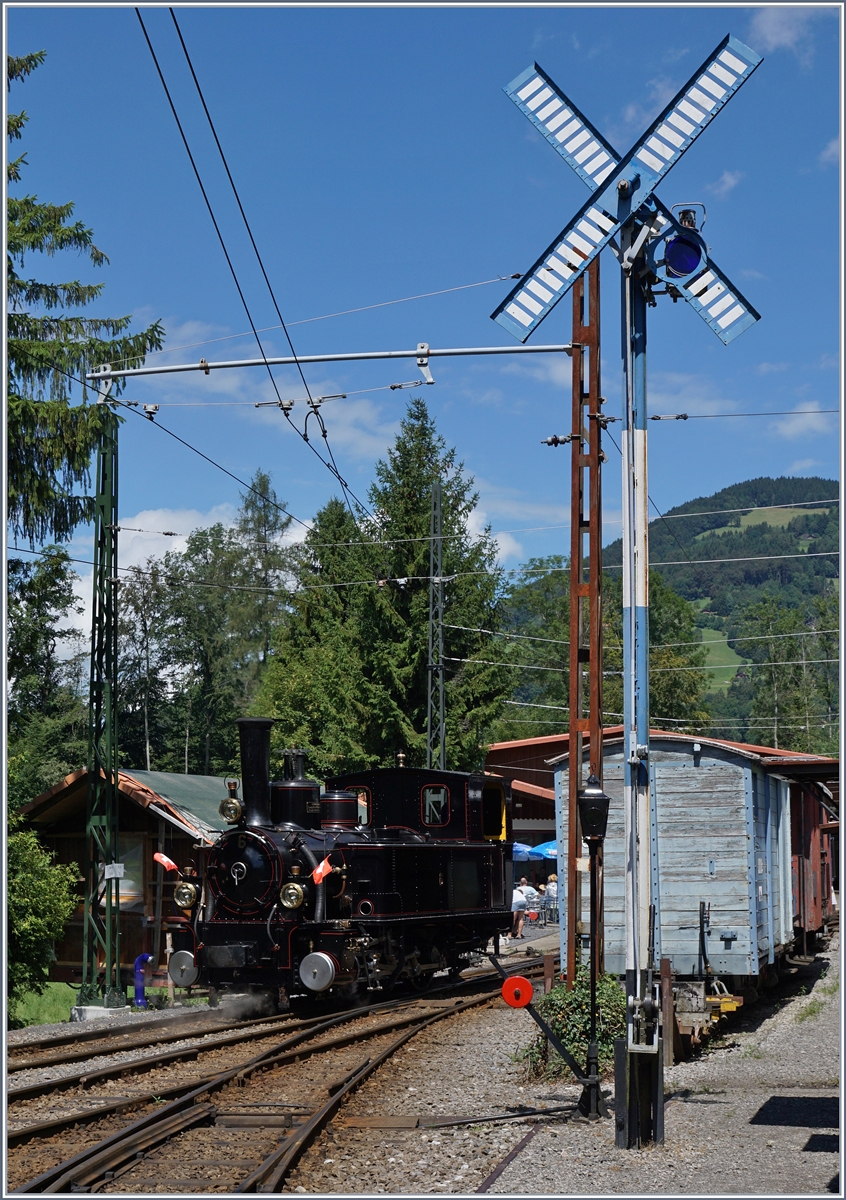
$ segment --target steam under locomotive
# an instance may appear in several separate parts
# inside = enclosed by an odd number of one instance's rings
[[[389,990],[400,981],[423,991],[439,969],[457,971],[510,924],[512,845],[511,798],[506,783],[482,775],[399,767],[367,771],[329,779],[323,794],[317,781],[305,777],[303,752],[289,751],[284,781],[270,781],[270,718],[245,718],[238,721],[242,765],[241,798],[233,782],[219,812],[231,826],[210,850],[201,879],[179,883],[173,894],[178,911],[169,970],[177,985],[205,984],[214,992],[266,991],[284,1006],[291,999],[320,993]]]

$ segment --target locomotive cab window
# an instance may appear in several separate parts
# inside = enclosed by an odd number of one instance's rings
[[[368,788],[364,787],[352,787],[346,790],[355,792],[357,796],[357,824],[361,826],[365,826],[369,824],[371,819],[370,802],[370,792]]]
[[[434,826],[442,826],[449,823],[449,789],[442,785],[423,787],[421,794],[421,800],[422,820],[425,825]]]
[[[503,789],[498,786],[485,786],[482,792],[482,834],[485,839],[503,841],[506,836],[506,812],[505,795]]]

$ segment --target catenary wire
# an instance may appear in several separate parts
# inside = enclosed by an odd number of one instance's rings
[[[796,507],[808,507],[812,505],[839,503],[839,497],[831,500],[819,500],[770,505],[752,506],[736,509],[715,510],[703,513],[677,514],[665,514],[663,519],[668,520],[692,516],[705,516]],[[338,542],[319,542],[322,548],[345,546],[392,545],[420,542],[432,542],[432,535],[422,535],[417,537],[407,538],[393,538]],[[524,527],[502,530],[492,530],[489,535],[493,538],[507,534],[520,534],[532,532],[547,532],[570,528],[570,522],[561,524],[532,527]],[[467,537],[466,533],[436,535],[435,540],[452,540]],[[173,535],[173,531],[163,531],[143,529],[136,529],[132,531],[165,536]],[[76,377],[68,375],[68,378],[81,383]],[[138,402],[121,402],[132,405]],[[517,567],[514,571],[519,572],[522,568]],[[264,544],[258,542],[254,545],[260,546]]]
[[[718,515],[816,505],[839,504],[839,497],[830,499],[755,506],[681,514],[668,514],[662,519],[667,520],[685,517]],[[393,545],[416,542],[429,542],[433,540],[431,535],[412,538],[363,540],[358,542],[320,543],[324,548],[360,545]],[[153,421],[155,425],[244,486],[255,492],[252,486],[244,483],[225,468],[163,426]],[[520,528],[490,532],[493,538],[505,534],[553,531],[570,527],[570,521],[559,525]],[[570,569],[566,568],[544,568],[530,569],[519,567],[512,570],[511,574],[551,573]],[[87,382],[51,363],[51,369],[85,388]],[[692,560],[691,565],[699,563],[723,563],[754,560],[725,558],[714,560]],[[134,412],[138,402],[115,399],[107,402],[111,404],[119,404]],[[296,517],[277,503],[278,509],[309,530],[314,527]],[[794,555],[758,556],[773,559],[785,557],[819,557],[819,553]],[[134,531],[166,536],[173,536],[173,531],[139,530]],[[437,535],[444,540],[466,537],[464,533]],[[605,564],[602,570],[619,569],[622,564]],[[650,563],[650,566],[673,565],[685,565],[682,563]],[[818,552],[824,555],[839,552]]]
[[[442,627],[458,630],[522,640],[528,640],[557,645],[570,645],[569,640],[545,638],[502,631],[497,631],[476,627],[468,627],[446,624]],[[821,636],[826,634],[840,632],[836,629],[824,630],[813,630],[799,631],[794,633],[737,637],[727,637],[731,642],[766,640],[777,638],[812,636]],[[662,649],[695,646],[706,648],[710,642],[701,640],[675,643],[654,643],[650,649]]]
[[[727,558],[649,563],[650,567],[659,567],[673,565],[727,564],[751,561],[772,561],[786,559],[839,556],[839,551]],[[159,423],[152,421],[153,425],[162,430],[243,486],[261,496],[253,486],[245,483],[226,468]],[[513,575],[550,574],[569,571],[569,567],[557,567],[531,568],[518,567],[509,572]],[[384,583],[390,580],[358,580],[320,586],[327,587],[353,586],[365,583]],[[445,582],[461,577],[495,574],[487,571],[459,572],[444,578]],[[314,528],[276,503],[272,502],[275,507],[308,530]],[[143,416],[128,401],[115,399],[108,403],[125,407],[139,417]],[[327,546],[342,546],[360,544],[393,544],[389,539],[377,542],[345,543],[326,543]],[[569,523],[561,526],[537,527],[531,529],[500,532],[529,532],[569,527]],[[86,386],[84,381],[59,368],[53,367],[61,374],[82,386]],[[712,515],[717,515],[721,512],[756,511],[754,506],[746,509],[728,510],[716,510]],[[430,581],[430,576],[405,577],[407,581]],[[621,569],[622,564],[604,564],[603,570]],[[431,541],[430,536],[411,539],[397,539],[397,541]],[[785,504],[759,507],[768,509],[796,506]],[[811,503],[830,503],[838,501],[816,501]],[[680,514],[685,515],[707,515],[703,514]],[[88,560],[75,560],[83,562]]]
[[[565,706],[522,701],[506,700],[505,705],[520,707],[529,707],[564,712],[570,712],[569,707]],[[701,726],[710,722],[698,722],[692,718],[671,718],[656,716],[652,720],[678,724],[695,724]],[[615,716],[622,717],[623,714],[603,710],[603,716]],[[822,727],[829,725],[839,724],[839,717],[830,721],[824,721]],[[764,727],[769,727],[774,723],[771,719],[759,723]],[[729,723],[720,721],[712,722],[719,727],[727,727]],[[751,727],[751,723],[740,722],[741,727]],[[803,723],[799,728],[806,728]],[[524,770],[530,769],[520,766]]]
[[[650,668],[650,674],[670,672],[691,671],[709,672],[715,670],[766,667],[777,667],[791,665],[815,665],[840,661],[839,657],[810,660],[788,660],[780,662],[746,662],[738,665],[732,664],[694,666],[662,667]],[[444,656],[445,661],[455,662],[567,674],[570,667],[554,667],[522,663],[511,663],[450,656]],[[623,675],[623,671],[613,670],[604,670],[602,675],[613,676]]]
[[[297,517],[281,505],[265,496],[252,485],[242,480],[226,468],[158,422],[150,421],[154,426],[160,429],[247,489],[259,496],[292,520],[309,531],[314,527]],[[110,405],[118,405],[137,416],[142,417],[142,413],[136,411],[134,403],[119,399],[114,399],[106,402]],[[51,368],[71,381],[86,386],[84,381],[51,363]],[[176,534],[171,531],[153,531],[137,530],[141,532],[156,533],[161,536],[189,536]]]
[[[135,11],[167,99],[216,233],[243,307],[268,374],[272,386],[281,405],[281,398],[275,378],[267,361],[261,341],[222,234],[215,216],[172,98],[139,9],[136,7]],[[312,446],[312,451],[331,471],[332,469]],[[338,472],[338,477],[341,487],[345,486]],[[308,386],[303,376],[303,382],[308,393]],[[302,368],[297,364],[300,370],[302,377]]]
[[[359,313],[379,308],[447,294],[488,285],[497,282],[521,278],[523,273],[512,273],[469,284],[456,286],[358,307],[327,314],[287,322],[287,328]],[[150,353],[173,353],[249,336],[249,330],[238,333],[209,339],[181,346],[165,348]],[[280,329],[280,324],[258,328],[258,333],[271,332]],[[122,361],[129,363],[148,356],[131,356]]]
[[[153,425],[227,475],[242,486],[262,497],[267,502],[308,531],[312,530],[313,526],[297,517],[282,506],[261,493],[252,485],[247,483],[203,452],[157,421],[151,421]],[[134,408],[127,406],[125,401],[115,401],[113,402],[129,409],[128,411],[139,417],[143,417],[142,413],[137,412]],[[163,536],[171,536],[168,532]]]
[[[731,418],[764,417],[783,415],[818,415],[839,413],[840,409],[801,409],[799,410],[784,410],[748,413],[684,414],[678,414],[656,415],[648,419],[652,420],[724,419]]]
[[[297,368],[323,437],[331,465],[327,464],[308,439],[307,430],[308,415],[306,419],[306,430],[300,435],[313,452],[335,476],[342,487],[353,522],[357,525],[348,494],[352,496],[359,508],[373,519],[373,515],[352,491],[341,475],[328,439],[325,423],[313,401],[310,390],[283,317],[272,286],[219,138],[173,8],[168,8],[187,63],[222,162],[246,230],[274,308]],[[284,415],[293,429],[300,433],[287,411],[283,409]],[[263,358],[265,358],[258,333],[256,337]],[[277,398],[281,400],[274,381]],[[272,376],[269,366],[266,362],[268,373]],[[255,328],[250,317],[250,326]]]

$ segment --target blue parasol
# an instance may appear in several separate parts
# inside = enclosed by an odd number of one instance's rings
[[[544,857],[543,853],[539,852],[539,848],[532,847],[528,845],[517,842],[513,843],[513,852],[512,856],[514,861],[542,861]]]

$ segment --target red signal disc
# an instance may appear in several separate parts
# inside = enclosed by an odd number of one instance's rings
[[[533,996],[533,984],[524,977],[516,976],[508,979],[503,983],[501,991],[503,998],[508,1005],[515,1008],[527,1007],[531,1003]]]

